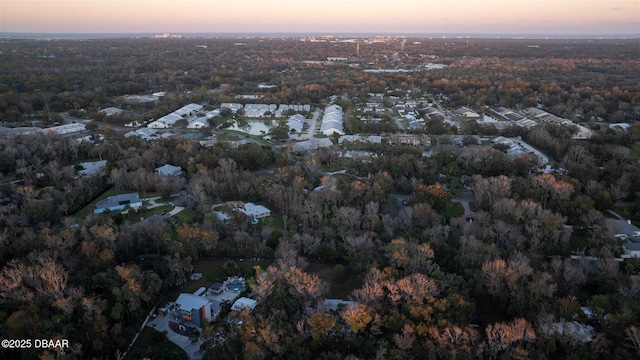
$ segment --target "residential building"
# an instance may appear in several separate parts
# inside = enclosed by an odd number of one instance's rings
[[[171,164],[166,164],[162,166],[155,169],[156,173],[162,176],[177,176],[181,175],[182,171],[181,167],[170,165]]]
[[[125,133],[124,137],[136,136],[148,141],[151,140],[157,139],[159,138],[158,134],[158,130],[157,130],[150,128],[141,128],[127,133]]]
[[[640,258],[640,243],[626,242],[627,243],[623,243],[623,249],[626,256],[633,258]]]
[[[142,206],[142,200],[140,198],[138,193],[129,193],[123,194],[115,195],[99,201],[95,204],[96,208],[94,211],[94,214],[98,214],[102,213],[106,211],[113,211],[124,210],[126,207],[136,209]]]
[[[175,302],[178,307],[183,320],[191,322],[201,327],[207,322],[213,320],[212,311],[212,301],[205,297],[195,295],[186,293],[181,293]]]
[[[86,125],[83,123],[74,123],[70,124],[67,124],[53,127],[45,129],[45,131],[50,132],[56,133],[60,135],[83,131],[86,129]]]
[[[231,310],[238,311],[240,311],[245,308],[249,308],[249,310],[253,310],[257,304],[257,301],[249,298],[244,297],[240,297],[235,301],[231,307]]]
[[[171,113],[164,116],[148,124],[147,127],[152,128],[168,128],[173,127],[175,123],[179,120],[183,119],[187,119],[195,115],[204,108],[202,105],[191,103],[180,108]]]
[[[632,224],[630,220],[625,220],[619,219],[621,220],[616,220],[617,228],[615,236],[620,238],[627,239],[636,237],[640,238],[640,228],[639,228]]]
[[[271,210],[262,205],[257,205],[253,203],[249,202],[250,203],[246,203],[241,207],[237,207],[238,210],[246,215],[256,219],[267,217],[271,215]]]
[[[456,109],[456,113],[463,117],[467,118],[474,119],[480,118],[480,115],[476,112],[466,107],[463,106]]]
[[[221,109],[228,109],[233,113],[237,113],[238,110],[243,109],[243,105],[239,103],[222,103],[221,105]]]
[[[334,133],[337,133],[344,136],[343,125],[343,115],[342,108],[339,106],[334,104],[326,107],[321,126],[320,131],[327,136],[328,136]]]
[[[119,114],[123,112],[123,110],[115,107],[109,107],[99,111],[100,113],[104,113],[107,116],[111,116]]]
[[[292,130],[298,133],[302,131],[304,124],[306,120],[304,116],[300,114],[296,114],[292,116],[287,120],[287,126],[289,127],[290,133]]]
[[[83,162],[79,164],[83,169],[78,171],[78,174],[84,176],[88,176],[92,175],[97,174],[104,168],[106,167],[107,161],[108,160],[99,160],[101,161],[87,162]]]
[[[199,117],[188,122],[187,128],[192,129],[199,129],[204,128],[209,126],[209,117],[207,116],[202,116],[204,117]]]

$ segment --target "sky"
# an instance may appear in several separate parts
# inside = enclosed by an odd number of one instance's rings
[[[315,33],[438,34],[442,33],[469,34],[562,34],[585,35],[630,34],[640,36],[640,1],[634,0],[386,0],[142,0],[0,0],[0,32],[41,33],[249,33]]]

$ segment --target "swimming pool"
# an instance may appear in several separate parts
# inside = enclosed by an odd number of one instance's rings
[[[226,284],[227,289],[231,291],[238,292],[244,290],[245,286],[244,285],[241,281],[234,281]]]

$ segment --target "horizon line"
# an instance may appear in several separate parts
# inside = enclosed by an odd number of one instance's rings
[[[452,37],[457,39],[462,38],[498,39],[503,38],[508,39],[555,40],[564,39],[599,40],[604,39],[611,40],[618,39],[623,40],[640,39],[640,34],[628,33],[587,34],[565,33],[463,33],[441,32],[437,33],[429,32],[343,32],[339,31],[331,32],[298,32],[294,31],[286,32],[236,32],[232,31],[226,32],[190,32],[185,32],[0,32],[0,38],[44,39],[53,36],[57,39],[81,39],[83,35],[85,39],[92,39],[107,38],[114,35],[123,38],[154,37],[167,34],[171,36],[196,37],[290,37],[328,36],[337,37],[367,37],[386,36],[428,38],[443,38]]]

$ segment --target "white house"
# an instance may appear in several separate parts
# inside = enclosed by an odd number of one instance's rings
[[[243,109],[243,105],[239,103],[222,103],[221,105],[221,109],[229,109],[231,112],[236,113],[238,110]]]
[[[255,219],[262,218],[266,217],[271,215],[271,210],[262,205],[257,205],[253,203],[249,202],[250,203],[244,203],[244,207],[238,207],[239,211]]]
[[[86,129],[86,125],[83,123],[71,123],[73,124],[68,124],[47,128],[46,131],[52,132],[61,135],[77,132],[83,131]]]
[[[119,114],[123,112],[123,110],[115,107],[109,107],[99,111],[100,113],[104,113],[107,116],[111,116]]]
[[[238,311],[240,311],[244,308],[248,308],[251,310],[253,310],[257,304],[257,301],[249,298],[243,297],[239,297],[233,304],[231,308],[231,310]]]
[[[155,169],[156,173],[162,176],[177,176],[181,174],[182,173],[182,169],[180,167],[171,165],[170,164],[166,164],[162,166]]]
[[[188,123],[187,128],[192,129],[199,129],[204,128],[209,126],[209,118],[206,116],[202,117],[200,117],[193,120]]]
[[[169,128],[173,126],[178,120],[185,119],[189,117],[193,116],[198,112],[203,109],[202,105],[191,103],[180,108],[171,113],[164,116],[148,124],[147,127],[152,128]]]
[[[337,133],[344,136],[343,125],[343,114],[341,106],[335,105],[330,105],[325,108],[325,112],[323,117],[321,126],[320,131],[327,136],[328,136],[334,133]]]
[[[476,112],[466,107],[463,106],[456,109],[456,113],[463,117],[468,118],[480,118],[480,115]]]
[[[302,131],[305,121],[305,117],[300,114],[296,114],[292,116],[287,120],[287,127],[288,125],[290,131],[292,130],[299,133]]]
[[[136,136],[148,141],[150,140],[157,139],[158,137],[158,131],[154,129],[150,128],[142,128],[135,130],[124,134],[125,137]]]

